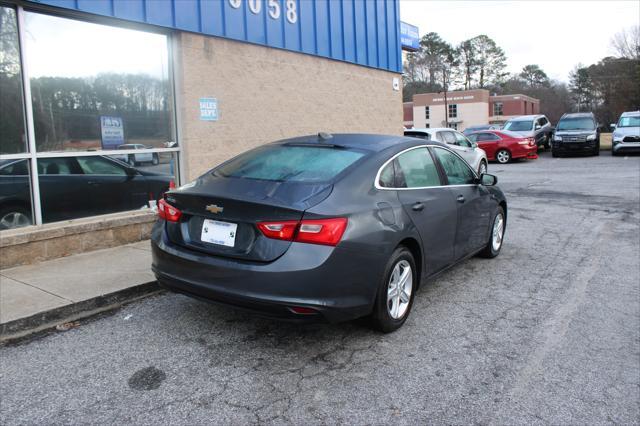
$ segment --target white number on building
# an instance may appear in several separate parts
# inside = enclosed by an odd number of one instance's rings
[[[229,3],[231,7],[236,9],[240,8],[242,0],[229,0]]]
[[[297,4],[295,0],[286,0],[286,6],[287,12],[286,10],[287,20],[292,24],[297,22]]]
[[[268,0],[269,16],[274,19],[279,19],[281,13],[280,4],[278,0]]]
[[[248,6],[250,11],[255,14],[259,14],[261,10],[262,0],[248,0]]]

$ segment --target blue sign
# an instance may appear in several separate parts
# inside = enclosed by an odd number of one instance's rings
[[[124,144],[124,132],[123,121],[121,117],[102,116],[100,117],[101,127],[101,135],[102,149],[104,150],[117,149],[118,146]]]
[[[200,120],[207,121],[218,121],[218,104],[216,98],[200,98],[199,102],[200,108]]]
[[[416,26],[400,21],[400,31],[401,45],[403,50],[414,51],[419,50],[420,46],[419,30]]]
[[[402,70],[401,56],[399,0],[29,0],[37,3],[130,21],[236,40],[299,52],[397,72]]]

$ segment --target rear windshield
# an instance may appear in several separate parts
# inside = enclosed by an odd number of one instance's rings
[[[521,120],[519,121],[508,121],[505,125],[503,129],[505,130],[516,131],[528,131],[532,130],[533,125],[533,121],[525,121]]]
[[[590,118],[586,117],[582,117],[578,118],[569,118],[561,119],[557,126],[557,130],[561,131],[582,130],[595,130],[595,125],[594,121]]]
[[[364,152],[328,147],[269,145],[244,153],[212,171],[215,176],[230,177],[285,182],[322,182],[331,180],[348,167],[364,156]]]
[[[405,136],[423,139],[427,140],[431,140],[431,137],[429,133],[416,131],[405,131],[404,134]]]

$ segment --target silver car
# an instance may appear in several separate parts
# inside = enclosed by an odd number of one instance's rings
[[[538,147],[542,146],[546,149],[551,149],[551,141],[553,132],[553,128],[545,115],[528,115],[511,118],[503,125],[503,130],[508,130],[519,134],[524,137],[533,137]]]
[[[480,174],[487,172],[488,162],[486,154],[484,150],[478,147],[476,143],[471,141],[461,133],[449,128],[416,128],[403,131],[405,136],[413,137],[437,141],[445,143],[452,149],[456,151],[470,165]]]
[[[640,152],[640,111],[635,111],[633,112],[626,112],[622,113],[617,124],[610,125],[615,129],[612,136],[612,155],[618,155],[624,152]]]

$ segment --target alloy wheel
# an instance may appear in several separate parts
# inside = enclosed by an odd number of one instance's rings
[[[400,260],[394,267],[389,280],[387,294],[387,310],[390,317],[396,320],[403,318],[407,312],[411,298],[413,283],[413,272],[410,263],[406,260]]]
[[[510,154],[506,151],[505,150],[501,150],[496,154],[496,158],[499,163],[504,164],[510,161]]]
[[[9,229],[21,227],[30,225],[31,221],[29,217],[25,214],[21,212],[10,212],[6,214],[0,218],[0,229]]]
[[[500,213],[495,216],[492,233],[492,246],[493,250],[497,252],[500,248],[502,244],[504,231],[504,216]]]

